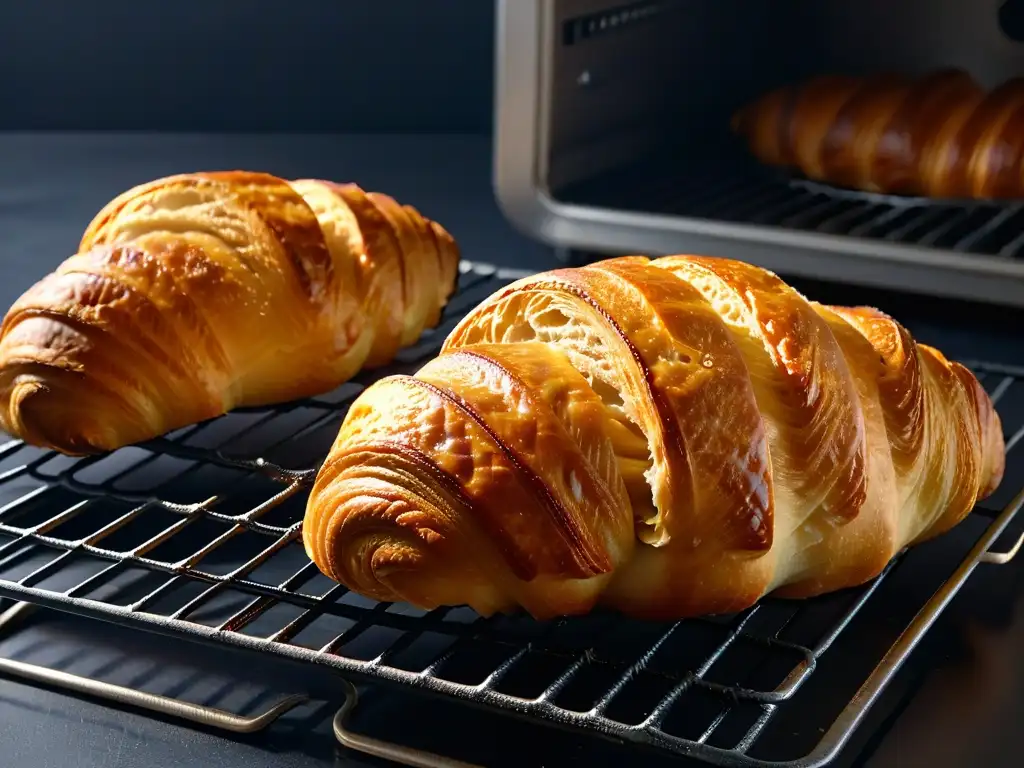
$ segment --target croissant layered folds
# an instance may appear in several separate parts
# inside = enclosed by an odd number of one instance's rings
[[[368,388],[354,403],[312,490],[304,522],[305,550],[324,573],[363,595],[383,601],[405,601],[424,608],[467,603],[483,615],[522,608],[538,618],[581,613],[601,604],[640,617],[667,618],[741,610],[769,592],[801,598],[861,583],[877,575],[900,549],[950,529],[1000,483],[1004,467],[1002,427],[987,395],[969,370],[913,339],[896,321],[876,310],[816,305],[764,269],[725,259],[678,256],[655,259],[625,257],[521,279],[482,302],[448,337],[441,355],[412,376],[389,377]]]
[[[918,78],[889,74],[863,78],[829,75],[816,77],[805,83],[774,90],[735,113],[732,123],[734,132],[746,140],[752,153],[764,164],[797,170],[810,179],[864,191],[944,198],[989,199],[1024,197],[1024,78],[1014,78],[988,91],[963,70],[943,70]]]
[[[457,279],[458,249],[445,229],[384,194],[365,192],[356,185],[313,180],[289,182],[259,172],[214,172],[167,177],[131,189],[110,202],[88,226],[77,253],[27,291],[8,312],[0,329],[0,425],[30,443],[74,454],[104,451],[148,439],[235,408],[300,398],[333,389],[363,367],[387,363],[401,346],[412,343],[427,326],[435,325]]]

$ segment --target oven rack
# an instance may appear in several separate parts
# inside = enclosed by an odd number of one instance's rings
[[[556,191],[555,196],[560,201],[638,212],[651,212],[740,224],[767,226],[995,257],[1010,260],[1024,259],[1024,200],[942,199],[864,192],[793,176],[776,169],[760,165],[749,156],[745,148],[733,142],[708,139],[705,161],[683,165],[667,151],[629,168],[610,172]]]
[[[1020,547],[1020,540],[1003,554],[993,552],[1023,504],[1024,370],[979,362],[971,364],[997,404],[1007,433],[1008,467],[1003,487],[959,528],[894,560],[882,575],[865,587],[806,601],[765,600],[738,615],[662,623],[632,621],[604,614],[539,623],[521,616],[482,618],[465,608],[425,611],[365,599],[324,578],[301,551],[301,520],[308,487],[352,399],[370,382],[388,373],[413,371],[431,356],[461,316],[495,290],[523,274],[464,261],[459,286],[439,325],[386,370],[365,373],[328,395],[273,407],[244,409],[111,454],[74,460],[12,441],[0,446],[0,595],[20,602],[0,618],[2,632],[33,606],[57,609],[180,638],[261,652],[323,666],[340,673],[347,700],[335,718],[335,734],[344,745],[409,765],[450,766],[461,763],[355,734],[345,722],[356,702],[355,682],[385,682],[557,726],[724,766],[821,766],[841,749],[896,671],[979,563],[1007,563]],[[0,672],[235,731],[259,730],[302,698],[288,697],[260,715],[246,718],[1,658]],[[844,648],[864,645],[872,612],[891,613],[895,604],[905,613],[893,637],[873,655],[854,660]],[[914,557],[913,582],[928,582],[918,604],[891,587]],[[820,715],[793,744],[793,710],[807,700]],[[843,688],[836,681],[836,668],[862,668],[863,674]],[[842,696],[831,709],[816,697],[826,688]]]

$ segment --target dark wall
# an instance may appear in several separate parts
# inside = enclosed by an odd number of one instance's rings
[[[494,4],[488,0],[75,0],[0,0],[0,129],[65,129],[383,131],[448,131],[485,132],[490,130]]]

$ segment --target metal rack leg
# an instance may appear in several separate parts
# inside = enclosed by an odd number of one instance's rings
[[[362,753],[392,761],[399,764],[419,768],[480,768],[478,766],[413,748],[402,746],[355,733],[348,728],[347,719],[358,703],[358,692],[354,685],[342,679],[346,698],[345,702],[335,715],[333,722],[334,734],[339,743],[345,747]]]
[[[99,681],[23,662],[0,658],[0,674],[7,675],[120,704],[125,704],[206,726],[236,733],[253,733],[264,729],[289,710],[309,699],[304,695],[292,695],[286,697],[261,714],[246,717],[230,713],[216,708],[194,704]],[[31,604],[19,601],[0,615],[0,636],[35,607]]]
[[[982,553],[979,558],[979,562],[988,564],[1003,565],[1010,563],[1014,559],[1024,546],[1024,532],[1019,537],[1014,545],[1010,550],[1000,553],[989,550]]]

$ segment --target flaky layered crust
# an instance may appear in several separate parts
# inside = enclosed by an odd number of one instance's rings
[[[484,615],[523,607],[537,618],[586,612],[600,603],[637,617],[670,618],[742,610],[770,591],[799,598],[862,583],[878,574],[900,549],[950,529],[1000,483],[1004,467],[1002,427],[986,393],[968,370],[914,340],[896,321],[873,309],[833,307],[810,302],[767,270],[725,259],[676,255],[654,260],[634,256],[525,278],[496,293],[474,310],[449,336],[441,355],[412,376],[394,377],[368,388],[353,405],[311,493],[303,528],[309,557],[330,577],[376,600],[405,600],[424,608],[467,603]]]
[[[438,225],[385,195],[319,180],[286,181],[263,173],[237,172],[193,173],[160,179],[129,190],[109,203],[89,224],[76,254],[30,289],[9,310],[0,329],[0,421],[5,431],[34,444],[73,454],[107,451],[239,408],[323,393],[348,379],[364,366],[383,364],[435,322],[455,285],[459,254],[452,238]]]
[[[864,191],[948,198],[1015,198],[1024,196],[1024,78],[1015,78],[990,91],[983,88],[967,72],[946,69],[918,79],[888,74],[865,78],[821,76],[800,85],[777,89],[740,110],[733,118],[733,130],[747,141],[753,154],[764,164],[796,169],[808,178]]]

